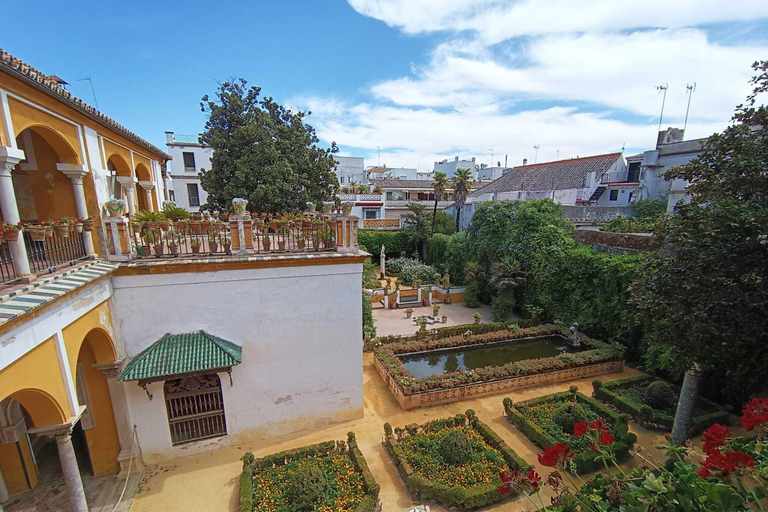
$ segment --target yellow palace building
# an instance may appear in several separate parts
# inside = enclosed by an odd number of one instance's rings
[[[162,177],[169,155],[67,92],[56,77],[49,77],[0,49],[0,209],[4,223],[41,223],[65,218],[94,219],[95,229],[64,238],[53,236],[42,242],[31,240],[25,230],[17,240],[5,240],[0,248],[0,363],[0,504],[13,494],[34,488],[38,483],[37,451],[48,439],[55,438],[68,490],[83,493],[71,439],[76,424],[81,425],[94,475],[119,471],[120,461],[130,457],[130,425],[120,425],[113,406],[123,400],[115,383],[117,363],[106,273],[110,267],[96,259],[105,243],[100,207],[111,195],[126,200],[128,213],[140,210],[157,210],[166,194]],[[70,275],[60,269],[69,267],[79,271]]]
[[[138,210],[156,211],[169,196],[165,168],[170,156],[67,92],[60,78],[47,76],[0,49],[0,330],[0,505],[13,510],[22,500],[48,492],[52,473],[73,512],[88,512],[93,481],[106,482],[98,475],[127,475],[134,468],[254,439],[265,439],[364,415],[362,359],[362,265],[367,256],[357,245],[358,219],[347,208],[333,214],[331,202],[280,216],[248,212],[244,201],[234,199],[232,212],[206,212],[193,219],[129,219]]]

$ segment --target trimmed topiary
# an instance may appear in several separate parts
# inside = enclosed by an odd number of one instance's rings
[[[653,381],[646,389],[643,397],[643,401],[652,408],[662,410],[674,407],[676,405],[678,397],[676,392],[672,385],[664,381]]]
[[[286,491],[285,495],[288,501],[300,510],[305,511],[310,511],[314,509],[317,502],[321,500],[327,490],[328,484],[326,476],[320,467],[314,463],[308,463],[301,466],[296,472]]]
[[[572,434],[574,433],[573,427],[575,423],[582,421],[586,421],[588,417],[586,412],[581,404],[574,402],[567,402],[559,407],[552,417],[553,422],[559,426],[565,433]]]
[[[444,460],[449,464],[454,466],[458,466],[470,461],[472,457],[472,449],[468,437],[464,432],[457,430],[453,430],[446,435],[442,440],[440,446],[440,452]]]

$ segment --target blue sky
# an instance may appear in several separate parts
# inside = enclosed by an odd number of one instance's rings
[[[686,102],[685,85],[696,81],[688,132],[693,138],[724,128],[735,106],[746,94],[751,61],[768,58],[768,1],[681,0],[674,4],[653,0],[616,2],[601,0],[576,8],[567,0],[378,0],[171,3],[149,2],[13,2],[3,6],[6,18],[33,21],[6,25],[0,38],[2,48],[48,74],[56,74],[68,81],[72,92],[92,104],[90,85],[77,79],[92,76],[100,110],[162,148],[165,129],[188,135],[202,130],[205,118],[198,108],[201,95],[214,92],[217,82],[237,75],[262,88],[264,93],[291,107],[314,111],[310,119],[325,144],[335,139],[344,154],[366,156],[366,164],[376,164],[378,146],[385,164],[429,168],[434,160],[456,155],[473,156],[487,163],[509,156],[510,165],[532,156],[534,143],[540,146],[539,161],[572,156],[619,150],[625,144],[628,152],[645,150],[654,143],[661,99],[652,85],[669,83],[665,124],[682,125]]]

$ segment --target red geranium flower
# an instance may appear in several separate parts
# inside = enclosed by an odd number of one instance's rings
[[[604,432],[608,431],[608,425],[603,423],[602,419],[597,419],[596,421],[590,424],[589,423],[589,428],[600,432]]]
[[[562,460],[564,462],[570,459],[574,455],[567,446],[561,443],[557,443],[554,447],[550,446],[545,448],[544,454],[538,454],[538,461],[543,465],[554,467]]]
[[[519,471],[513,470],[511,473],[503,472],[499,475],[502,481],[502,485],[498,489],[499,493],[507,495],[513,488],[517,487],[519,481],[521,476]]]
[[[741,421],[742,425],[749,431],[760,425],[768,423],[768,398],[755,398],[744,406]]]
[[[580,421],[576,423],[575,423],[573,427],[575,437],[576,436],[583,436],[587,431],[587,422],[585,421]]]
[[[590,445],[590,450],[592,450],[594,452],[599,454],[600,452],[598,447],[594,445],[592,445],[591,447]]]
[[[599,439],[599,443],[606,446],[612,446],[614,442],[615,438],[615,436],[605,431],[603,431]]]
[[[726,426],[719,424],[714,424],[703,433],[704,439],[703,451],[707,454],[711,454],[720,451],[720,447],[725,446],[727,440],[729,440],[732,436],[730,429]]]
[[[539,474],[532,467],[526,475],[525,482],[529,485],[534,489],[538,488],[540,480],[541,480]]]
[[[754,467],[755,463],[751,456],[741,451],[729,451],[724,455],[718,452],[711,453],[704,462],[699,472],[699,475],[706,478],[714,471],[718,471],[724,476],[726,476],[738,468]]]

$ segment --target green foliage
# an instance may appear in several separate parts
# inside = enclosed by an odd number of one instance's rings
[[[607,223],[600,227],[600,230],[615,233],[652,233],[658,219],[647,219],[625,218],[621,216],[617,216]]]
[[[632,208],[636,219],[650,219],[655,220],[664,215],[667,209],[667,198],[662,198],[660,199],[649,199],[639,200],[632,203]]]
[[[447,255],[448,245],[452,239],[452,237],[441,233],[436,233],[427,240],[426,251],[426,256],[425,263],[433,266],[439,269],[444,269]]]
[[[478,298],[480,271],[481,271],[480,267],[476,262],[470,261],[465,265],[465,276],[466,288],[464,296],[464,305],[469,308],[477,308],[481,306]]]
[[[415,262],[415,263],[403,266],[400,276],[400,280],[402,284],[409,285],[413,284],[414,279],[419,279],[424,283],[433,283],[435,275],[438,271],[433,267]]]
[[[366,336],[371,339],[375,338],[377,333],[373,316],[371,304],[371,297],[364,294],[362,298],[362,311],[363,333],[364,337]]]
[[[287,488],[285,495],[286,499],[300,510],[309,511],[314,509],[316,503],[322,499],[328,487],[328,483],[325,475],[322,469],[315,464],[309,463],[298,468]]]
[[[374,265],[370,258],[366,258],[366,259],[363,263],[363,269],[362,284],[363,288],[371,289],[376,288],[380,288],[381,284],[379,280],[379,272],[378,268]],[[366,250],[363,246],[360,250]]]
[[[581,404],[572,402],[568,402],[559,407],[552,417],[552,421],[560,427],[565,432],[569,434],[573,434],[573,427],[575,423],[582,421],[586,421],[588,417],[586,412]]]
[[[190,217],[190,213],[182,207],[177,206],[173,204],[168,203],[163,206],[162,213],[165,218],[171,221],[176,222],[180,220],[186,219]]]
[[[454,204],[457,213],[455,221],[456,231],[460,231],[460,224],[461,214],[472,183],[472,172],[468,169],[459,168],[455,170],[454,174],[451,181],[454,191]]]
[[[764,237],[768,230],[768,128],[768,106],[755,107],[755,96],[768,91],[768,60],[754,64],[757,75],[753,80],[754,90],[745,104],[738,107],[731,124],[721,133],[708,137],[699,157],[687,165],[668,171],[665,176],[689,181],[690,204],[678,204],[675,214],[665,219],[657,234],[670,250],[650,256],[633,290],[632,299],[639,310],[647,331],[646,365],[651,368],[664,371],[678,378],[695,362],[708,372],[703,389],[736,405],[765,390],[768,379],[768,353],[765,349],[765,334],[768,330],[768,288],[764,279],[768,274],[768,254]]]
[[[251,452],[246,452],[243,457],[243,470],[240,477],[240,488],[238,512],[253,512],[253,467],[254,457]]]
[[[444,211],[439,211],[434,215],[435,221],[435,225],[434,234],[450,235],[456,232],[455,227],[455,219],[448,213]]]
[[[370,253],[377,257],[383,244],[387,255],[398,255],[401,253],[409,253],[413,252],[415,248],[411,243],[406,233],[402,231],[397,231],[393,232],[389,231],[369,230],[358,230],[358,244],[366,247]],[[390,264],[388,259],[387,264]]]
[[[415,201],[410,201],[407,206],[408,211],[402,215],[402,230],[406,235],[411,245],[415,247],[421,258],[425,257],[425,243],[432,233],[430,224],[431,220],[429,213],[423,204]]]
[[[333,198],[338,185],[334,172],[335,162],[333,156],[338,150],[334,142],[329,149],[318,148],[315,130],[305,122],[305,112],[292,112],[268,97],[260,98],[261,88],[248,86],[244,79],[222,82],[211,101],[207,95],[203,96],[200,107],[208,116],[201,142],[213,148],[211,169],[202,173],[201,184],[208,194],[209,207],[227,211],[231,210],[232,198],[247,198],[249,211],[279,212],[304,210],[308,201],[316,203]]]
[[[472,459],[472,448],[465,432],[458,430],[453,430],[443,437],[440,442],[439,449],[444,460],[450,465],[457,466],[467,463]]]
[[[132,219],[134,221],[142,223],[153,222],[157,222],[161,220],[165,220],[166,218],[162,212],[158,212],[145,210],[140,211],[135,213]]]
[[[448,184],[447,174],[438,171],[434,173],[433,178],[432,186],[434,193],[434,203],[432,217],[431,235],[437,232],[443,232],[436,230],[437,216],[438,212],[437,209],[439,201],[441,200]],[[451,219],[451,225],[453,222],[452,217]]]
[[[643,402],[653,408],[658,409],[667,409],[675,405],[677,402],[678,395],[674,388],[668,383],[660,380],[651,383],[646,387],[643,398]]]

